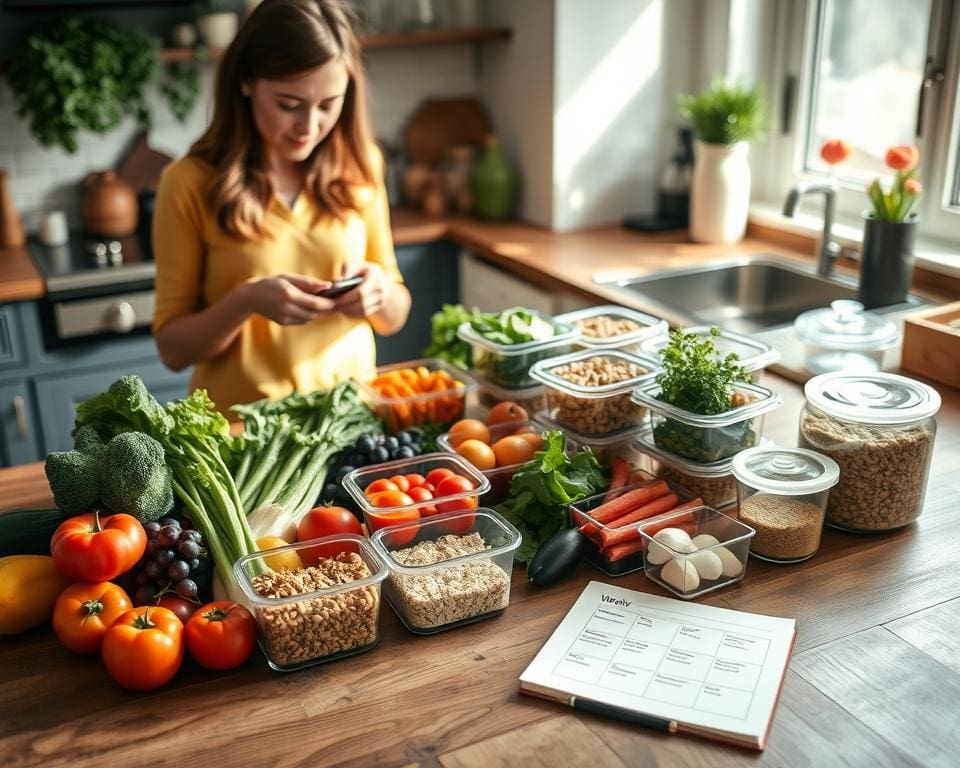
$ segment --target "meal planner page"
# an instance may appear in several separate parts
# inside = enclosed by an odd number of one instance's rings
[[[557,691],[701,727],[763,739],[774,708],[794,639],[794,621],[705,606],[641,593],[592,581],[521,677],[521,683]]]

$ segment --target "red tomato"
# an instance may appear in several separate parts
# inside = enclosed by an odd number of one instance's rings
[[[380,529],[405,523],[411,523],[420,519],[421,515],[418,509],[402,510],[380,514],[373,512],[366,512],[367,524],[371,534]],[[414,540],[417,534],[417,526],[405,526],[385,537],[385,543],[393,548],[405,546]]]
[[[430,500],[434,498],[433,493],[421,486],[411,488],[408,494],[415,503]],[[430,505],[420,508],[420,513],[423,518],[437,513],[437,509],[434,505]]]
[[[467,514],[467,512],[477,508],[477,501],[474,499],[460,499],[437,505],[439,513],[456,512],[461,512],[465,513],[456,518],[442,521],[442,527],[449,533],[459,535],[464,535],[470,532],[474,524],[476,514]]]
[[[396,507],[407,506],[414,503],[411,497],[405,493],[398,491],[383,491],[369,497],[369,501],[373,507]]]
[[[52,618],[54,631],[64,646],[77,653],[96,653],[100,651],[104,636],[111,625],[118,617],[133,607],[131,600],[122,588],[109,582],[77,582],[66,588],[57,599]]]
[[[389,491],[399,491],[400,489],[397,485],[390,480],[385,478],[381,478],[370,483],[364,491],[364,495],[368,497],[380,492]]]
[[[346,508],[329,506],[312,508],[301,520],[298,526],[297,539],[301,542],[338,534],[351,534],[362,535],[362,528],[356,517]],[[354,547],[340,543],[328,543],[301,549],[298,553],[305,566],[315,565],[321,557],[331,558],[344,551],[355,551]],[[397,493],[388,491],[383,493]]]
[[[155,605],[165,608],[174,612],[182,623],[186,623],[199,606],[199,602],[192,601],[173,594],[166,594],[156,601]]]
[[[203,667],[212,670],[224,670],[236,667],[245,662],[252,652],[257,636],[257,623],[253,615],[244,607],[232,601],[226,600],[209,603],[198,609],[186,624],[184,634],[187,648],[192,658]]]
[[[118,514],[102,517],[97,512],[69,518],[58,526],[51,539],[51,554],[57,567],[65,576],[79,581],[108,582],[131,569],[140,559],[146,548],[147,539],[142,525],[136,518],[125,514]]]
[[[445,468],[435,468],[426,475],[425,481],[430,484],[436,487],[444,478],[454,475],[452,470]]]
[[[424,488],[429,491],[433,494],[435,493],[435,487],[432,483],[426,482],[424,482],[420,487]]]
[[[420,474],[414,473],[404,475],[409,484],[409,488],[416,488],[424,486],[425,480],[424,476]]]
[[[411,488],[410,483],[406,476],[398,474],[390,477],[388,482],[392,482],[397,488],[399,490],[405,493]]]
[[[474,485],[471,480],[460,475],[452,475],[444,479],[437,485],[435,493],[437,499],[470,491],[474,489]]]
[[[101,656],[109,673],[121,686],[133,690],[149,690],[163,685],[173,678],[181,666],[184,651],[183,642],[183,625],[173,612],[165,608],[144,606],[123,613],[109,628],[104,637]]]

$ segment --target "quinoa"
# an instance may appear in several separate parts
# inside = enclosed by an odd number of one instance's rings
[[[655,474],[672,486],[678,486],[691,493],[694,498],[699,497],[706,506],[721,507],[737,499],[737,489],[736,482],[732,474],[713,477],[704,477],[692,475],[676,469],[665,464],[661,464]]]
[[[751,542],[751,553],[774,560],[792,561],[808,558],[818,550],[821,534],[823,512],[818,505],[801,497],[779,495],[763,493],[755,493],[742,502],[739,513],[740,520],[754,528],[756,533]]]
[[[508,575],[490,559],[477,558],[459,565],[428,570],[422,574],[410,575],[391,573],[388,582],[400,613],[412,627],[419,629],[432,629],[506,608],[509,601],[510,580]],[[477,532],[465,536],[445,535],[435,540],[423,541],[412,547],[398,550],[390,553],[398,564],[410,567],[426,566],[491,549]]]

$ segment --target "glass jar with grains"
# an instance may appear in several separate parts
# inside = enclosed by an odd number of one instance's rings
[[[902,527],[916,520],[922,510],[936,431],[935,415],[941,404],[940,395],[930,386],[903,376],[887,373],[864,374],[838,372],[824,374],[809,380],[805,386],[806,403],[800,414],[799,445],[829,456],[840,466],[840,480],[829,496],[825,523],[839,529],[858,532],[884,531]]]
[[[798,562],[812,557],[818,550],[829,493],[839,480],[839,467],[833,459],[810,450],[766,445],[749,449],[736,455],[732,462],[732,470],[737,482],[740,520],[754,528],[756,533],[751,545],[751,554],[761,559],[777,562]]]

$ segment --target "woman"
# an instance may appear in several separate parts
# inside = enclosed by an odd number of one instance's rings
[[[221,412],[238,403],[327,387],[341,379],[369,374],[375,366],[374,331],[385,336],[401,329],[412,302],[398,271],[392,243],[381,156],[373,143],[366,113],[364,80],[358,43],[343,4],[335,0],[265,0],[252,14],[225,53],[217,77],[212,125],[184,157],[166,168],[158,189],[153,226],[153,241],[157,270],[154,333],[162,361],[176,371],[195,364],[191,388],[205,388]],[[338,278],[361,275],[361,285],[334,299],[320,296]]]

